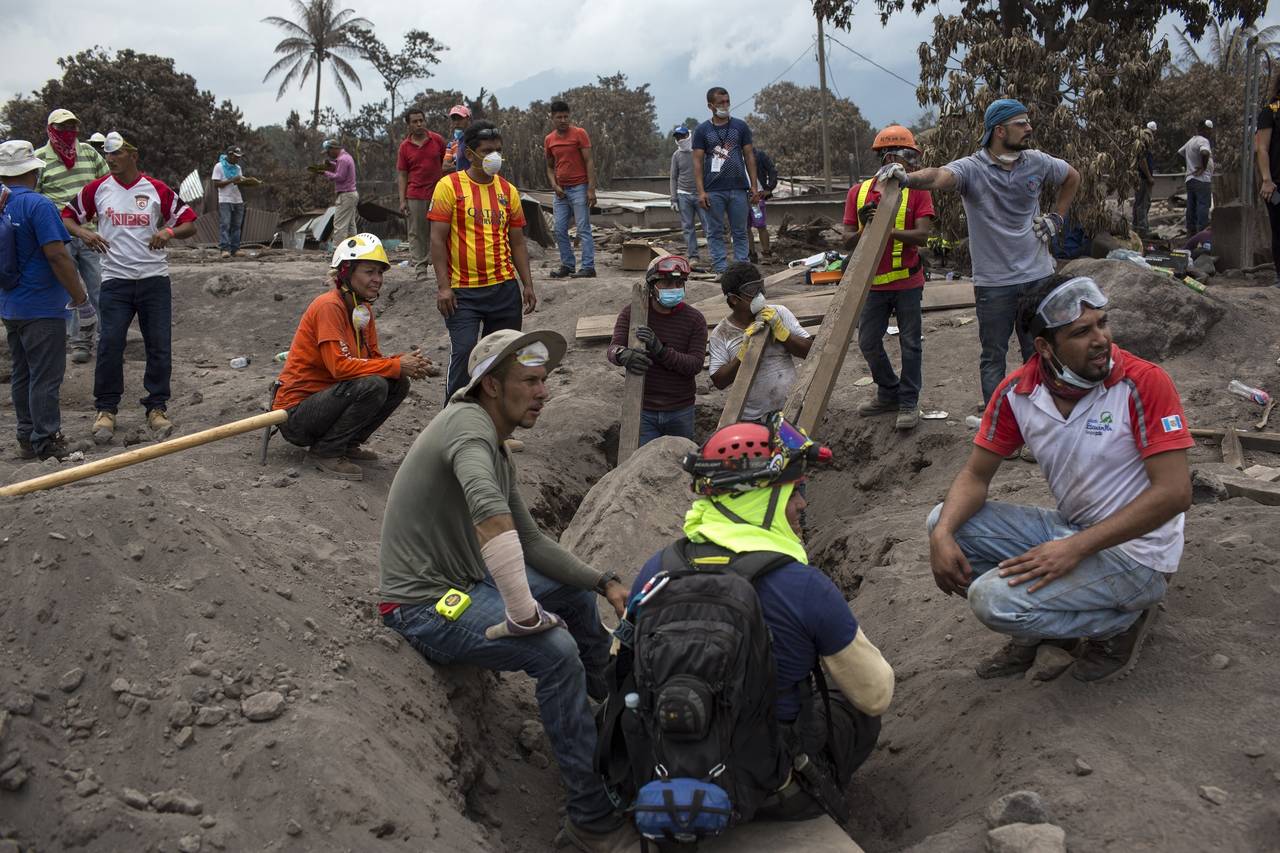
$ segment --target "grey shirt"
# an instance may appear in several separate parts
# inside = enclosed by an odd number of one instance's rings
[[[682,151],[677,148],[672,155],[670,169],[670,192],[671,200],[675,202],[678,193],[696,194],[696,186],[693,171],[693,158],[692,151]]]
[[[1070,167],[1066,161],[1035,150],[1024,150],[1012,170],[1003,169],[984,148],[969,156],[955,160],[942,167],[955,174],[965,210],[975,287],[1005,286],[1034,281],[1052,274],[1056,266],[1049,249],[1032,231],[1033,220],[1040,212],[1040,196],[1045,183],[1059,185],[1066,179]]]
[[[475,402],[459,401],[448,404],[416,439],[395,475],[386,504],[380,550],[381,596],[384,602],[415,604],[434,603],[452,587],[465,591],[485,578],[485,566],[475,528],[481,521],[503,514],[512,515],[527,565],[551,579],[577,588],[592,589],[602,575],[545,536],[531,516],[517,488],[516,472],[488,414]]]

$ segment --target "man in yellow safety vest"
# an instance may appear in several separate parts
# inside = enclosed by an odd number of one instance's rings
[[[878,391],[875,398],[857,407],[863,417],[896,412],[896,429],[911,430],[919,423],[918,399],[922,383],[922,302],[924,275],[918,248],[925,245],[933,229],[934,209],[929,191],[903,188],[890,240],[879,265],[859,320],[859,347],[868,364]],[[844,218],[847,250],[852,251],[876,210],[881,194],[873,178],[852,186],[846,200]],[[872,147],[884,164],[899,163],[909,172],[917,169],[920,152],[910,131],[899,125],[891,125],[878,132]],[[892,314],[896,316],[901,354],[901,372],[896,374],[882,343]]]

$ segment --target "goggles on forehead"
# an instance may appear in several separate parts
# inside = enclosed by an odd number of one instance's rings
[[[1109,301],[1092,278],[1082,276],[1070,279],[1052,290],[1040,303],[1036,311],[1036,317],[1045,329],[1053,329],[1068,325],[1078,320],[1082,313],[1082,304],[1098,309],[1105,307]]]
[[[685,258],[673,255],[659,259],[653,269],[653,274],[657,276],[686,277],[691,274],[691,267]]]
[[[495,127],[493,128],[484,128],[477,131],[472,134],[475,139],[480,140],[501,138],[501,134],[499,129]]]
[[[902,147],[896,148],[881,149],[881,155],[898,157],[910,161],[914,161],[919,159],[919,152],[912,148]]]
[[[536,341],[518,350],[515,356],[517,362],[523,366],[532,367],[539,367],[545,365],[550,358],[550,354],[546,345],[540,341]]]

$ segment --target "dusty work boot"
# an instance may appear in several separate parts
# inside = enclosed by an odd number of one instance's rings
[[[1073,677],[1082,682],[1099,682],[1127,676],[1137,662],[1141,645],[1156,617],[1157,607],[1151,607],[1144,610],[1131,627],[1120,634],[1104,640],[1088,640],[1072,672]]]
[[[147,412],[146,417],[147,425],[156,437],[161,439],[166,438],[171,434],[174,428],[174,424],[167,416],[165,410],[161,409],[152,409]]]
[[[71,362],[79,364],[88,363],[92,357],[88,344],[73,344],[71,352]]]
[[[981,661],[975,668],[976,673],[980,678],[987,679],[1005,677],[1024,673],[1033,665],[1039,645],[1043,643],[1056,646],[1072,653],[1079,647],[1079,641],[1075,639],[1047,640],[1024,645],[1012,639],[997,653]]]
[[[870,417],[885,414],[898,413],[898,405],[897,401],[887,401],[883,400],[877,396],[877,397],[858,405],[857,410],[858,414],[863,417]]]
[[[1024,444],[1019,453],[1020,458],[1024,461],[1035,464],[1037,460],[1035,455],[1028,446]]]
[[[25,460],[35,459],[37,454],[33,446],[28,438],[18,437],[19,454],[19,458]]]
[[[909,431],[914,429],[918,424],[920,420],[919,409],[905,409],[898,411],[895,423],[895,429],[902,431]]]
[[[50,437],[38,453],[38,458],[42,461],[53,458],[59,461],[64,461],[71,453],[64,436],[59,432]]]
[[[569,848],[586,853],[641,853],[641,838],[629,820],[615,829],[605,832],[592,831],[565,820],[554,842],[557,849]]]
[[[227,259],[231,258],[231,254],[229,251],[223,250],[220,255],[221,259]]]
[[[361,445],[353,444],[347,447],[345,456],[348,460],[373,462],[379,459],[378,453]]]
[[[93,442],[100,445],[109,443],[113,440],[116,423],[116,413],[107,411],[98,411],[92,429]]]
[[[593,278],[598,277],[594,268],[584,268],[570,274],[569,277],[574,279]]]
[[[549,273],[549,277],[555,279],[565,278],[574,275],[575,269],[562,265],[559,268]]]
[[[346,456],[336,457],[320,457],[309,453],[308,458],[318,470],[333,477],[344,480],[359,481],[363,479],[362,469],[348,460]]]

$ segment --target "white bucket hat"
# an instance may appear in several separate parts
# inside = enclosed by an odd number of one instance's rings
[[[12,177],[21,175],[44,167],[44,161],[35,155],[32,144],[24,140],[10,140],[0,143],[0,176]]]

